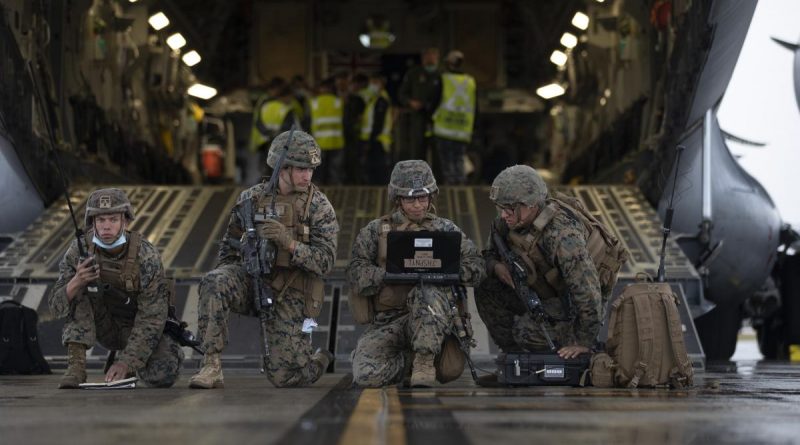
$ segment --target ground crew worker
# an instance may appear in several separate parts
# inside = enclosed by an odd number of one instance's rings
[[[333,78],[323,80],[319,87],[319,93],[310,103],[311,125],[311,133],[321,148],[324,162],[319,179],[319,183],[338,185],[342,183],[342,173],[344,158],[344,148],[345,144],[343,126],[344,100],[339,98],[334,94],[335,88],[335,82]]]
[[[392,125],[391,100],[385,89],[385,78],[379,74],[375,74],[370,77],[370,82],[365,95],[366,107],[362,116],[361,129],[362,153],[364,157],[362,170],[366,175],[368,184],[375,185],[382,183],[385,179],[390,159]]]
[[[163,332],[168,315],[171,292],[170,282],[165,278],[160,254],[152,244],[138,233],[126,230],[134,216],[134,210],[126,194],[120,189],[108,188],[94,191],[87,201],[85,216],[88,238],[92,240],[89,249],[92,258],[80,259],[77,241],[73,241],[59,264],[60,275],[48,300],[52,314],[66,319],[61,340],[68,350],[68,367],[59,384],[59,388],[77,388],[80,383],[86,382],[86,350],[98,343],[108,350],[117,352],[105,375],[106,383],[135,375],[148,385],[158,387],[171,387],[178,377],[184,356],[177,342]],[[89,283],[99,291],[87,292]]]
[[[372,322],[360,338],[352,355],[354,382],[360,386],[377,387],[398,383],[404,380],[410,367],[412,386],[431,386],[436,380],[435,359],[442,349],[443,342],[450,329],[453,315],[450,309],[451,286],[384,284],[383,279],[385,273],[387,232],[392,231],[461,231],[452,221],[434,215],[434,201],[439,189],[429,165],[419,159],[398,162],[393,169],[388,187],[388,197],[394,208],[392,213],[370,222],[359,232],[353,247],[351,259],[346,272],[351,291],[350,306],[369,299],[374,310]],[[477,286],[485,276],[484,264],[474,244],[462,232],[460,278],[465,286]]]
[[[442,75],[440,100],[433,116],[433,131],[436,141],[436,152],[445,184],[463,184],[466,180],[464,168],[464,157],[467,146],[471,143],[476,111],[476,84],[473,77],[463,72],[462,68],[464,56],[460,51],[455,50],[448,53],[446,60],[446,71]]]
[[[322,278],[334,265],[339,226],[333,208],[325,195],[311,183],[312,174],[321,161],[320,149],[315,140],[307,133],[297,130],[288,149],[283,166],[278,172],[279,176],[276,209],[279,219],[255,218],[257,231],[260,237],[274,243],[277,252],[273,273],[262,282],[272,287],[275,297],[268,331],[269,363],[265,371],[268,378],[276,387],[302,386],[313,383],[321,377],[334,356],[323,349],[312,353],[310,333],[303,326],[314,326],[313,319],[319,314],[324,296]],[[236,214],[235,207],[219,248],[217,268],[204,275],[199,288],[199,336],[206,351],[201,370],[189,380],[191,388],[215,388],[224,386],[220,355],[228,341],[228,320],[230,312],[248,315],[256,315],[251,277],[246,272],[237,246],[243,234],[243,226]],[[258,217],[271,206],[272,194],[266,181],[241,192],[236,206],[250,199]],[[274,169],[284,147],[288,142],[290,132],[283,132],[273,140],[266,163]]]
[[[547,313],[559,320],[545,325],[562,358],[571,358],[591,350],[599,333],[604,314],[603,299],[597,269],[587,249],[588,232],[573,210],[557,205],[548,196],[547,186],[537,172],[529,166],[517,165],[504,170],[494,179],[489,196],[495,204],[499,213],[493,224],[493,229],[498,231],[510,250],[514,251],[525,263],[532,289],[537,292]],[[504,352],[527,351],[546,351],[548,347],[541,327],[515,293],[508,265],[501,260],[495,243],[490,234],[487,249],[483,251],[488,277],[475,292],[477,308],[493,340]],[[605,289],[609,295],[612,289]]]
[[[310,128],[310,100],[311,94],[310,89],[304,77],[298,74],[293,76],[290,83],[290,86],[292,90],[293,98],[291,105],[295,115],[300,124],[300,129],[306,129]]]
[[[437,100],[441,93],[441,72],[439,68],[440,54],[438,48],[432,47],[424,50],[422,54],[422,65],[409,68],[404,77],[398,92],[398,100],[403,109],[400,115],[398,124],[402,130],[398,132],[398,141],[396,141],[396,148],[397,160],[412,159],[427,159],[428,135],[431,125],[431,117],[437,105]]]
[[[251,143],[250,148],[252,153],[258,153],[258,157],[249,162],[245,182],[250,183],[258,182],[262,173],[260,166],[264,165],[264,161],[268,148],[275,137],[282,132],[287,131],[294,125],[299,126],[299,119],[293,105],[295,100],[291,89],[282,78],[274,78],[270,84],[267,100],[259,100],[254,111],[253,128],[251,132]]]
[[[354,184],[362,182],[364,175],[362,160],[361,124],[363,118],[363,114],[366,107],[367,87],[369,83],[369,78],[362,73],[354,75],[349,85],[349,91],[345,98],[345,104],[343,116],[343,121],[345,144],[345,160],[346,182],[349,184]]]

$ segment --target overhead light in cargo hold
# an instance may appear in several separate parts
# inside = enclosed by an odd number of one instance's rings
[[[196,83],[188,88],[187,93],[192,96],[202,99],[206,100],[214,97],[217,93],[217,89],[198,83]]]
[[[563,95],[566,89],[557,83],[553,83],[548,85],[541,87],[536,90],[536,94],[541,97],[545,99],[549,99]]]
[[[577,28],[582,30],[586,30],[589,25],[589,17],[585,14],[581,12],[577,12],[574,16],[571,22]]]
[[[182,58],[183,62],[188,66],[191,67],[199,63],[202,59],[198,52],[194,50],[192,50],[183,55]]]
[[[174,50],[178,50],[187,44],[186,40],[180,33],[176,33],[169,36],[166,40],[167,45]]]
[[[560,40],[560,42],[564,47],[569,48],[573,48],[577,45],[578,41],[577,37],[571,33],[565,32],[562,36]]]
[[[148,22],[156,31],[160,30],[168,26],[170,22],[166,15],[162,12],[159,12],[149,17]]]
[[[561,51],[557,50],[556,50],[551,54],[550,61],[553,63],[558,66],[562,66],[566,64],[568,58],[567,54]]]

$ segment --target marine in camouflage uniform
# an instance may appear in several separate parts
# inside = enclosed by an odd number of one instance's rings
[[[374,310],[374,317],[368,328],[360,338],[352,355],[354,382],[361,386],[376,387],[399,383],[406,377],[409,367],[413,371],[410,382],[411,386],[431,386],[436,380],[435,359],[440,352],[446,335],[450,332],[454,316],[451,303],[452,291],[450,286],[422,285],[390,285],[384,283],[386,253],[385,242],[388,231],[413,231],[417,230],[462,232],[460,278],[466,286],[477,286],[484,277],[484,263],[475,246],[452,221],[435,216],[433,202],[438,190],[437,185],[429,166],[424,161],[412,160],[397,163],[392,173],[388,190],[389,200],[396,205],[393,213],[372,221],[362,228],[355,241],[347,270],[351,307],[363,298]]]
[[[163,332],[168,313],[171,291],[170,283],[165,277],[160,255],[154,246],[139,234],[124,229],[134,217],[134,210],[122,189],[97,189],[88,199],[85,217],[85,222],[93,241],[88,251],[94,254],[95,262],[80,260],[77,239],[73,241],[59,264],[60,275],[49,298],[50,311],[56,316],[66,318],[62,339],[68,350],[68,368],[60,383],[60,388],[77,388],[78,384],[86,381],[86,349],[98,343],[111,351],[116,351],[116,362],[110,365],[106,380],[115,380],[134,374],[150,386],[169,388],[177,379],[184,356],[178,343]],[[103,227],[107,218],[117,218],[120,228],[106,240]],[[87,292],[87,288],[98,284],[99,292]],[[86,286],[87,279],[95,282]]]
[[[334,356],[326,350],[312,351],[310,334],[302,331],[304,320],[317,316],[322,306],[323,284],[321,277],[327,274],[334,265],[337,242],[338,224],[334,210],[325,195],[309,182],[314,168],[321,164],[320,149],[311,135],[296,130],[281,170],[276,205],[279,220],[260,217],[270,207],[272,196],[267,183],[261,183],[241,192],[236,207],[251,199],[256,213],[256,228],[261,238],[271,240],[277,249],[277,257],[272,275],[263,277],[261,282],[272,287],[275,297],[267,332],[268,347],[270,352],[266,375],[276,387],[306,386],[319,379]],[[230,312],[256,316],[252,278],[247,273],[237,246],[244,232],[235,207],[219,249],[217,268],[204,275],[199,290],[199,336],[206,351],[202,369],[190,380],[190,388],[211,388],[224,386],[220,355],[229,340],[228,321]],[[274,169],[281,152],[289,141],[289,132],[283,132],[274,139],[269,150],[267,164]]]
[[[546,185],[534,168],[518,165],[506,169],[497,176],[492,185],[490,198],[496,205],[500,214],[493,224],[509,247],[524,260],[529,277],[528,284],[538,293],[545,311],[554,318],[563,320],[544,324],[555,344],[560,346],[559,355],[568,359],[590,350],[599,332],[604,314],[603,297],[597,271],[587,249],[588,231],[575,215],[559,207],[543,228],[535,224],[549,198]],[[487,249],[483,251],[488,277],[475,293],[478,311],[495,343],[505,352],[547,350],[548,346],[540,325],[531,315],[512,288],[508,267],[501,258],[490,234]],[[536,240],[529,246],[524,245],[526,240]]]

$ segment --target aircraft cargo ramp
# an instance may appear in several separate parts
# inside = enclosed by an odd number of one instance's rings
[[[121,186],[131,199],[136,211],[136,217],[130,228],[141,233],[160,250],[167,273],[176,279],[177,312],[196,333],[199,281],[215,265],[218,242],[224,232],[233,206],[241,189],[230,186],[127,186]],[[0,254],[0,298],[11,298],[36,309],[40,315],[40,342],[44,354],[57,365],[64,360],[65,350],[60,344],[62,321],[53,319],[48,310],[47,293],[58,277],[58,263],[75,234],[66,204],[58,200]],[[385,187],[325,187],[325,192],[335,208],[341,229],[335,268],[326,279],[325,302],[317,331],[311,336],[315,346],[327,347],[336,354],[336,371],[348,371],[350,356],[362,327],[355,324],[347,307],[348,288],[344,275],[352,244],[360,228],[372,220],[388,212]],[[580,198],[587,209],[613,229],[631,253],[631,259],[620,273],[616,294],[626,284],[633,282],[640,271],[655,276],[661,242],[661,222],[635,186],[573,186],[559,189]],[[488,187],[443,187],[436,204],[438,214],[453,220],[482,250],[496,209],[488,199]],[[696,367],[703,367],[704,359],[689,310],[696,316],[705,306],[699,276],[674,242],[669,241],[667,252],[667,275],[675,290],[688,304],[681,305],[687,347]],[[257,367],[259,350],[256,318],[233,315],[231,319],[230,343],[223,356],[226,366]],[[478,347],[473,350],[473,357],[480,363],[490,362],[497,352],[470,298]],[[72,201],[80,223],[90,189],[73,190]],[[89,355],[93,366],[100,366],[107,352],[96,346]],[[189,366],[195,366],[198,356],[191,349],[185,348]]]
[[[255,370],[257,353],[255,319],[233,316],[231,344],[224,357],[225,389],[195,390],[186,388],[198,357],[193,357],[173,388],[102,391],[57,390],[65,350],[59,345],[61,323],[48,315],[46,293],[57,277],[57,264],[72,235],[65,204],[56,203],[0,254],[0,297],[9,297],[40,310],[40,338],[45,353],[55,366],[54,376],[0,376],[0,429],[4,443],[78,442],[92,445],[119,441],[148,444],[156,443],[377,444],[433,443],[442,444],[551,443],[797,443],[798,367],[782,363],[744,362],[713,365],[695,374],[694,387],[685,390],[576,388],[566,387],[488,388],[476,387],[466,371],[458,381],[428,389],[385,388],[365,389],[353,387],[347,358],[359,331],[347,313],[347,288],[342,277],[352,241],[361,225],[385,212],[385,188],[328,188],[342,225],[337,268],[327,280],[325,311],[313,342],[336,349],[337,367],[310,388],[276,389]],[[125,188],[140,211],[132,228],[143,232],[162,252],[167,267],[179,282],[178,312],[191,324],[196,324],[197,288],[201,275],[213,265],[216,245],[239,189],[222,187],[211,188],[138,186]],[[621,273],[621,286],[634,280],[637,272],[655,273],[661,231],[657,217],[635,188],[596,186],[563,189],[580,197],[594,213],[612,225],[634,256]],[[438,204],[439,213],[453,219],[482,247],[493,212],[484,187],[444,188]],[[702,306],[698,276],[671,242],[667,269],[674,286],[694,308]],[[495,350],[476,316],[477,361],[489,362]],[[88,381],[99,382],[104,351],[93,349]],[[688,312],[684,311],[689,349],[701,355]],[[73,200],[82,213],[87,190],[76,190]]]

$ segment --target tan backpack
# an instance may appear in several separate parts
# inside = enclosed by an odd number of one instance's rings
[[[669,386],[675,388],[684,388],[692,385],[693,369],[685,347],[681,322],[677,306],[678,300],[668,283],[641,282],[628,285],[611,306],[607,345],[608,354],[596,354],[591,363],[592,381],[595,386],[610,386],[634,388],[643,387]]]

